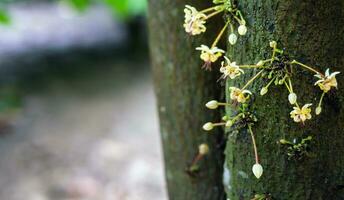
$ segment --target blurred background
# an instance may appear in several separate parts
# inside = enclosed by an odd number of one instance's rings
[[[165,200],[166,196],[163,174],[163,167],[156,108],[148,60],[147,35],[145,16],[146,4],[145,0],[25,0],[1,0],[0,7],[0,200]]]

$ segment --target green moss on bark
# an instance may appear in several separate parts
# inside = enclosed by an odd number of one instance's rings
[[[269,93],[263,97],[256,95],[254,98],[253,107],[260,122],[254,126],[261,163],[264,168],[264,173],[260,180],[255,179],[251,171],[254,160],[252,145],[249,133],[244,129],[237,134],[229,133],[226,150],[225,149],[227,167],[230,173],[230,183],[225,186],[228,196],[232,200],[242,199],[246,200],[252,198],[255,193],[270,193],[276,200],[299,200],[344,199],[343,187],[344,183],[344,132],[344,117],[343,106],[344,94],[341,88],[344,87],[344,79],[341,73],[338,77],[339,90],[325,97],[323,112],[320,116],[302,126],[293,122],[288,113],[293,109],[288,103],[287,97],[288,93],[280,88],[271,87]],[[237,45],[230,48],[229,55],[240,64],[247,63],[256,63],[262,58],[270,56],[269,40],[276,40],[280,46],[285,47],[289,55],[322,71],[329,67],[334,71],[344,71],[344,28],[344,0],[338,0],[321,1],[307,0],[302,1],[296,0],[285,1],[279,0],[259,0],[257,1],[240,1],[240,6],[247,20],[249,31],[247,36],[240,38]],[[276,143],[283,138],[289,139],[305,137],[311,134],[316,142],[310,147],[315,156],[306,158],[300,161],[288,161],[286,151]],[[313,84],[315,80],[310,73],[299,69],[294,77],[295,87],[301,104],[309,103],[310,99],[314,103],[318,101],[321,93]],[[227,85],[243,86],[244,82],[254,74],[247,71],[246,75],[235,81],[228,81]],[[258,94],[260,89],[266,83],[258,82],[248,88]],[[229,107],[226,113],[230,114],[233,110]],[[315,106],[313,105],[313,117]],[[248,177],[242,175],[248,173]]]

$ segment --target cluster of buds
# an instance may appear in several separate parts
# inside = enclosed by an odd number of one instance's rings
[[[202,45],[195,49],[201,51],[200,59],[205,63],[203,67],[207,70],[211,70],[211,64],[217,61],[225,52],[225,51],[217,47],[218,43],[228,28],[229,27],[231,31],[228,38],[229,43],[233,45],[236,43],[238,38],[234,30],[235,25],[238,25],[237,31],[239,35],[246,35],[247,31],[246,22],[240,10],[231,1],[225,0],[213,0],[214,6],[198,11],[196,8],[186,4],[184,11],[185,15],[184,24],[184,28],[187,33],[192,36],[201,34],[207,31],[206,24],[208,19],[221,13],[224,13],[227,18],[224,26],[218,34],[216,38],[210,47],[206,45]]]
[[[310,146],[313,139],[313,137],[311,136],[309,136],[305,138],[300,139],[302,140],[293,139],[293,141],[289,141],[285,139],[282,139],[278,142],[282,145],[287,147],[287,153],[289,161],[291,159],[301,160],[304,156],[309,156],[310,154]]]

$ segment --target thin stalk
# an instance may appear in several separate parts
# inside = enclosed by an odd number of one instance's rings
[[[226,103],[224,103],[218,102],[218,105],[223,106],[230,106],[232,104]]]
[[[264,66],[250,65],[239,65],[240,68],[264,68]]]
[[[249,131],[251,135],[253,145],[254,151],[255,156],[256,164],[259,164],[259,160],[257,148],[255,138],[251,127],[249,124],[248,129],[249,127]]]
[[[219,7],[218,6],[214,6],[200,11],[198,12],[202,13],[206,13],[212,11],[213,10],[217,10],[215,9]]]
[[[243,23],[244,21],[244,26],[246,23],[246,21],[244,19],[242,14],[240,10],[238,10],[237,13],[237,15],[238,13],[241,19]]]
[[[222,122],[218,123],[213,123],[213,126],[221,126],[227,124],[225,122]]]
[[[293,92],[293,88],[292,85],[291,80],[292,79],[288,78],[289,85],[290,87],[290,91]]]
[[[268,88],[273,82],[276,78],[275,76],[273,79],[272,77],[272,80],[268,83],[266,87]]]
[[[325,95],[325,92],[323,92],[320,99],[318,106],[319,107],[321,107],[324,95]]]
[[[222,29],[216,38],[211,47],[215,47],[223,35],[227,28],[230,22],[228,21]]]
[[[208,15],[207,15],[206,19],[208,19],[224,11],[222,8],[221,10],[214,12]]]
[[[241,90],[243,90],[247,87],[260,75],[262,75],[260,74],[264,71],[262,70],[258,72],[255,76],[251,78]]]
[[[317,74],[319,74],[324,77],[324,76],[325,75],[311,67],[308,66],[295,60],[294,60],[290,63],[292,64],[296,64],[304,68],[313,72]]]

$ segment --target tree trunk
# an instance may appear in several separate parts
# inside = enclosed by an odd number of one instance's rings
[[[157,92],[161,134],[163,146],[165,162],[165,169],[169,198],[179,200],[205,200],[224,199],[224,194],[222,182],[223,157],[223,150],[224,142],[222,134],[220,130],[210,135],[202,130],[202,126],[204,122],[218,118],[220,113],[216,113],[206,110],[204,104],[211,99],[220,99],[221,90],[216,82],[218,75],[216,72],[208,73],[201,69],[202,63],[195,48],[202,43],[209,43],[213,41],[216,36],[216,32],[211,32],[199,37],[188,37],[183,28],[184,14],[183,10],[186,3],[201,8],[209,6],[210,2],[199,1],[173,0],[149,0],[149,21],[151,54],[156,94]],[[210,154],[199,162],[200,168],[199,173],[187,173],[186,170],[188,168],[198,152],[198,145],[202,143],[208,143],[211,149]],[[220,30],[221,28],[222,17],[212,19],[212,24],[211,29]]]
[[[253,84],[249,89],[256,94],[254,98],[253,107],[259,122],[253,127],[256,137],[260,160],[264,170],[263,176],[258,180],[252,175],[251,167],[255,163],[250,135],[245,129],[238,132],[229,132],[226,148],[226,171],[230,174],[227,178],[225,187],[229,199],[234,200],[240,199],[247,200],[252,198],[256,194],[270,193],[274,200],[328,200],[344,199],[344,155],[344,114],[343,110],[344,100],[344,78],[342,73],[337,77],[339,89],[326,95],[323,104],[323,110],[320,116],[315,117],[314,110],[321,94],[319,88],[314,87],[315,78],[309,72],[299,69],[293,77],[295,89],[300,103],[304,104],[313,101],[312,112],[313,118],[303,126],[294,122],[289,114],[293,107],[288,103],[288,94],[283,87],[270,87],[269,92],[264,96],[259,96],[259,91],[266,83],[260,82]],[[256,63],[262,58],[270,56],[269,40],[276,40],[281,48],[285,47],[290,57],[315,67],[324,72],[328,67],[333,71],[344,71],[344,0],[286,0],[259,0],[257,1],[240,1],[239,6],[245,16],[249,30],[248,34],[240,39],[236,45],[229,48],[229,56],[240,64]],[[288,159],[286,148],[277,142],[281,139],[293,140],[303,138],[310,135],[314,137],[310,149],[312,156],[307,156],[302,159]],[[245,75],[238,80],[226,82],[228,86],[241,86],[254,74],[246,70]],[[233,108],[227,108],[227,114],[233,113]]]

